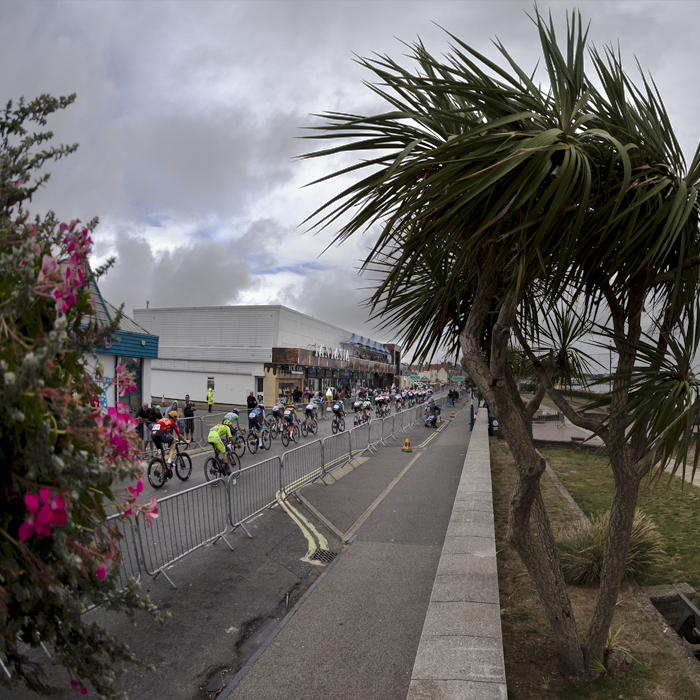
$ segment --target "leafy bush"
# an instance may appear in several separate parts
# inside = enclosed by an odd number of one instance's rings
[[[609,512],[592,519],[591,524],[582,521],[561,532],[556,542],[565,580],[569,584],[597,586],[600,582],[605,541],[609,519]],[[635,514],[629,548],[625,565],[625,574],[630,575],[641,581],[652,569],[663,561],[665,555],[662,536],[649,516],[637,509]]]
[[[93,604],[132,615],[139,609],[161,616],[145,597],[140,599],[136,582],[131,580],[122,592],[118,584],[120,521],[141,516],[148,523],[158,515],[154,499],[147,505],[136,504],[144,483],[124,489],[123,480],[137,481],[142,473],[135,423],[122,403],[104,412],[92,406],[101,391],[84,368],[85,355],[103,346],[116,326],[98,326],[87,285],[93,275],[88,265],[94,221],[86,227],[60,223],[52,213],[31,223],[21,206],[46,179],[45,175],[30,183],[33,170],[76,149],[72,147],[46,148],[51,132],[28,133],[25,121],[46,125],[46,116],[69,105],[74,98],[41,97],[29,103],[8,104],[0,115],[0,495],[3,505],[0,515],[0,678],[5,684],[23,682],[32,692],[54,693],[33,650],[42,644],[51,651],[53,662],[66,667],[69,687],[85,695],[89,682],[103,699],[122,696],[111,687],[124,662],[139,662],[125,645],[114,640],[97,625],[85,623],[80,615]],[[116,382],[120,396],[131,391],[131,377],[121,371]],[[116,513],[119,518],[108,522],[106,517]]]

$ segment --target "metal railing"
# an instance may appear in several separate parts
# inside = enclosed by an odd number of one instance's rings
[[[276,456],[245,468],[240,471],[235,479],[231,476],[227,480],[228,506],[228,518],[230,526],[235,529],[240,526],[245,530],[244,523],[248,520],[269,507],[277,501],[281,488],[281,476],[282,462],[280,457]]]
[[[316,440],[310,443],[295,448],[284,453],[281,466],[280,489],[286,495],[293,493],[302,487],[324,476],[323,453],[323,440]]]
[[[233,549],[225,537],[228,527],[228,510],[226,482],[221,478],[166,497],[158,501],[158,517],[149,528],[136,528],[143,568],[148,575],[155,577],[161,574],[176,588],[169,576],[165,573],[165,569],[192,552],[207,544],[223,539],[233,552]]]
[[[287,451],[281,457],[273,457],[241,469],[236,476],[205,483],[158,500],[158,518],[148,527],[136,520],[116,521],[123,537],[120,541],[122,553],[119,575],[122,589],[130,577],[139,580],[143,573],[155,577],[162,574],[174,588],[177,588],[165,570],[189,554],[206,545],[222,539],[233,552],[225,536],[229,528],[245,527],[245,522],[286,496],[319,479],[387,440],[424,419],[424,407],[420,405],[382,419],[375,419],[332,436],[316,440]],[[200,426],[202,439],[206,438],[204,430],[220,421],[224,414],[207,414],[194,419]],[[438,398],[439,405],[444,405],[446,399]]]
[[[344,431],[332,436],[327,437],[322,440],[322,453],[323,469],[324,473],[329,473],[343,466],[352,460],[353,456],[352,451],[352,446],[351,431]]]

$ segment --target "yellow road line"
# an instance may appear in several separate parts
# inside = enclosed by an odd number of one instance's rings
[[[289,503],[288,496],[282,496],[282,492],[277,492],[277,500],[280,505],[300,529],[306,540],[308,546],[306,555],[301,560],[315,565],[324,566],[323,562],[316,561],[311,558],[318,549],[329,551],[328,543],[324,536],[315,528],[311,522],[307,519]]]

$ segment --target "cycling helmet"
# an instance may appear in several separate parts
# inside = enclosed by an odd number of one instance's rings
[[[232,426],[232,424],[231,420],[227,417],[226,417],[222,420],[222,424],[225,426],[230,427]]]
[[[168,413],[168,417],[169,417],[174,420],[176,420],[180,417],[179,416],[178,412],[173,410]]]
[[[229,421],[228,425],[230,425],[235,419],[238,415],[238,411],[237,409],[233,409],[232,411],[226,414],[223,421],[222,421],[225,425],[227,420]]]
[[[235,408],[233,408],[230,412],[238,416],[239,414],[239,409]]]

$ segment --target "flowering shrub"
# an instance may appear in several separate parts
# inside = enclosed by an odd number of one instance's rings
[[[139,662],[125,645],[114,640],[102,629],[82,621],[81,613],[93,604],[132,615],[138,608],[164,619],[147,598],[140,598],[135,580],[120,592],[118,583],[120,529],[110,515],[147,527],[158,514],[154,497],[149,504],[138,504],[143,488],[135,422],[121,403],[105,412],[92,406],[91,398],[102,392],[84,368],[85,354],[104,346],[119,319],[107,328],[98,326],[87,285],[92,275],[88,265],[95,222],[83,227],[79,222],[59,223],[53,214],[32,223],[18,207],[46,178],[28,184],[31,170],[50,158],[58,158],[74,149],[63,147],[33,153],[33,148],[50,137],[50,133],[28,134],[22,124],[29,119],[43,125],[47,114],[70,104],[72,98],[58,100],[45,96],[29,104],[8,105],[0,119],[0,491],[3,505],[0,521],[0,680],[5,683],[22,682],[33,691],[48,693],[53,691],[33,650],[43,643],[51,651],[53,662],[63,665],[69,674],[64,686],[85,695],[88,683],[104,698],[121,697],[111,685],[125,662]],[[121,370],[114,381],[121,397],[133,390],[133,378]],[[137,486],[122,487],[127,480]]]

